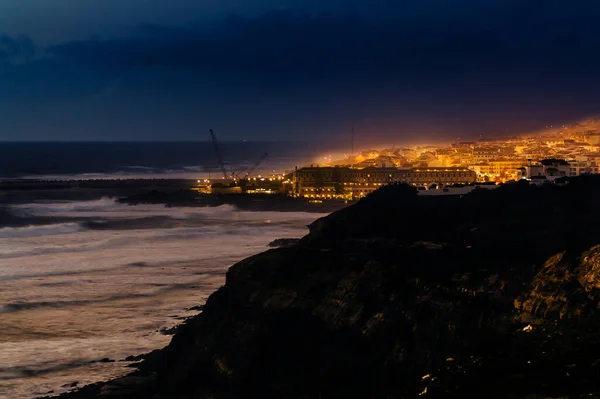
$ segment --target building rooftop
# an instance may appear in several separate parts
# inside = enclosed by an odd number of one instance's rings
[[[541,164],[545,166],[556,165],[554,164],[561,165],[568,165],[570,164],[563,159],[558,159],[552,158],[550,159],[545,159],[540,161]]]

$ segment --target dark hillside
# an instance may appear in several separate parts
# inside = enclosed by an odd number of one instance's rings
[[[203,312],[182,326],[168,347],[148,359],[134,376],[90,388],[70,397],[94,397],[97,392],[128,398],[498,398],[600,397],[600,177],[581,177],[562,187],[551,185],[540,187],[515,182],[492,191],[482,190],[463,197],[420,197],[408,186],[387,186],[352,206],[312,223],[310,234],[293,246],[268,251],[235,264],[227,274],[227,284],[210,297]]]

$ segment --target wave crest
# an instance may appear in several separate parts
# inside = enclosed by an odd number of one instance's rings
[[[131,205],[119,203],[116,198],[108,197],[104,197],[100,199],[88,201],[69,201],[53,202],[33,203],[11,206],[10,211],[20,216],[51,217],[117,217],[121,218],[132,217],[130,218],[157,216],[164,216],[181,219],[190,216],[198,215],[203,216],[216,216],[238,211],[234,205],[223,205],[216,207],[174,207],[170,208],[160,204],[151,204]]]
[[[32,225],[24,227],[10,227],[0,228],[0,238],[9,238],[18,237],[22,238],[43,236],[76,233],[86,229],[79,223],[60,223],[62,224],[38,225]]]

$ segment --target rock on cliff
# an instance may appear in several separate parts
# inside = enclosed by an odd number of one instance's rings
[[[522,301],[518,299],[514,302],[516,307],[522,311],[522,320],[571,319],[577,319],[592,316],[597,312],[600,305],[600,244],[578,256],[570,259],[567,253],[562,252],[550,258],[533,280],[533,287],[524,297]]]
[[[270,250],[234,265],[228,272],[226,284],[209,298],[202,313],[183,324],[169,346],[142,364],[139,371],[123,379],[87,388],[71,397],[176,398],[498,398],[600,397],[600,328],[598,308],[600,293],[600,178],[576,178],[569,185],[537,187],[516,183],[490,191],[476,191],[464,197],[420,197],[408,186],[386,186],[352,206],[312,223],[310,234],[293,246]]]

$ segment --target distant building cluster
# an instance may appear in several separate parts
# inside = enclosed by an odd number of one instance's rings
[[[414,148],[397,148],[365,151],[346,159],[332,162],[328,164],[363,170],[371,168],[397,168],[401,170],[422,170],[426,168],[461,168],[473,171],[477,182],[494,182],[498,183],[522,179],[528,179],[534,182],[553,179],[564,176],[577,176],[585,174],[596,174],[600,172],[600,120],[593,119],[572,125],[565,125],[540,134],[494,140],[464,141],[445,146],[422,146]],[[416,184],[428,184],[445,183],[438,176],[425,173],[422,179],[405,179]]]
[[[380,167],[370,166],[362,169],[346,167],[324,167],[312,166],[299,169],[294,172],[292,181],[293,189],[293,195],[306,198],[323,199],[354,199],[363,197],[382,186],[391,183],[405,183],[423,187],[433,184],[440,187],[452,185],[465,185],[476,182],[477,174],[468,168],[460,167],[432,167],[412,168]]]

